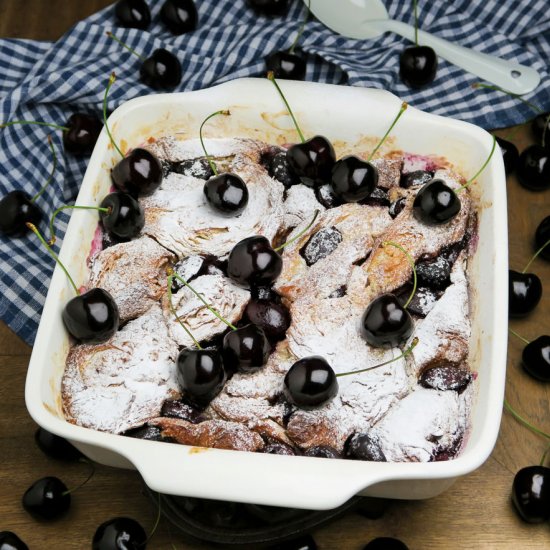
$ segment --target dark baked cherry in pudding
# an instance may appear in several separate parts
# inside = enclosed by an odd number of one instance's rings
[[[119,0],[115,7],[115,13],[117,21],[121,26],[128,28],[135,28],[145,30],[149,27],[151,20],[151,16],[149,8],[145,0]]]
[[[522,317],[528,314],[536,307],[540,300],[542,295],[542,285],[538,276],[531,273],[521,273],[513,270],[509,270],[509,317],[513,318]]]
[[[328,445],[320,445],[316,446],[313,446],[309,448],[304,452],[304,456],[312,457],[325,458],[342,458],[340,454],[337,450],[332,447]]]
[[[512,488],[512,501],[518,513],[523,520],[529,523],[541,523],[550,519],[550,468],[542,466],[530,466],[521,469],[515,475]]]
[[[520,155],[516,172],[519,183],[526,188],[533,191],[540,191],[550,188],[550,149],[546,149],[539,145],[531,145],[524,150]]]
[[[193,405],[199,408],[203,408],[209,404],[218,394],[224,386],[227,376],[222,356],[217,350],[209,349],[203,349],[185,348],[179,354],[176,362],[177,372],[177,379],[183,395],[185,399]]]
[[[150,441],[167,441],[162,435],[161,429],[155,426],[149,426],[148,424],[144,424],[144,425],[124,431],[121,435],[128,437]]]
[[[504,162],[505,172],[507,176],[514,172],[518,163],[519,159],[519,152],[516,146],[512,143],[500,137],[496,137],[496,140],[500,148]]]
[[[362,200],[370,195],[378,183],[378,172],[374,165],[353,155],[349,155],[344,157],[336,162],[332,169],[331,185],[336,195],[347,202],[357,202]]]
[[[93,537],[92,544],[92,550],[143,550],[146,548],[147,536],[141,525],[133,519],[125,517],[115,517],[101,524],[96,531]]]
[[[24,494],[22,500],[23,506],[27,512],[37,519],[52,520],[59,518],[70,508],[71,498],[66,485],[59,478],[50,476],[42,478],[31,485]]]
[[[267,362],[271,349],[269,342],[263,330],[252,323],[233,330],[226,334],[223,340],[223,352],[224,362],[228,368],[235,371],[238,370],[244,372],[254,371],[260,368]]]
[[[294,456],[298,453],[289,445],[278,441],[268,441],[264,447],[261,452],[265,454],[274,454],[281,455]]]
[[[247,0],[247,5],[253,9],[257,13],[261,15],[276,16],[285,14],[288,8],[288,0]]]
[[[544,334],[526,345],[522,353],[522,365],[526,372],[538,380],[545,382],[550,382],[550,336]]]
[[[83,457],[81,452],[65,439],[50,432],[40,427],[35,431],[35,442],[42,452],[48,456],[59,460],[70,461],[76,461]]]
[[[443,180],[438,179],[434,179],[424,185],[418,192],[413,203],[413,212],[416,218],[426,224],[435,225],[445,223],[457,215],[461,208],[460,200],[454,190],[449,187]]]
[[[334,371],[327,361],[322,356],[313,356],[300,359],[294,363],[287,373],[284,380],[284,394],[288,401],[301,408],[308,408],[317,407],[327,403],[335,397],[338,391],[338,383]]]
[[[221,213],[235,216],[241,214],[246,207],[248,203],[249,196],[248,189],[244,181],[238,175],[231,173],[223,173],[215,176],[206,181],[204,185],[203,191],[209,204]]]
[[[423,372],[419,379],[419,384],[424,387],[444,391],[457,391],[459,393],[465,389],[472,379],[472,375],[470,371],[464,368],[458,367],[454,365],[439,365],[428,369]]]
[[[433,172],[422,170],[418,170],[402,175],[400,183],[400,187],[406,188],[423,185],[427,183],[433,179]]]
[[[120,239],[131,239],[139,234],[145,223],[145,219],[143,210],[138,201],[129,194],[121,192],[113,192],[106,196],[101,202],[100,207],[109,209],[109,212],[100,212],[99,215],[104,228],[109,232]]]
[[[144,61],[140,69],[140,80],[147,85],[156,90],[171,90],[180,84],[182,76],[182,72],[181,63],[175,55],[165,49],[161,48],[154,51],[151,56]]]
[[[76,113],[70,116],[66,124],[67,130],[63,132],[63,142],[65,150],[76,155],[83,155],[91,153],[103,127],[102,122],[94,115],[83,113]]]
[[[162,182],[162,166],[156,156],[145,149],[139,148],[134,149],[114,166],[111,173],[112,180],[117,189],[130,194],[135,197],[140,196],[146,196],[151,194],[159,187]]]
[[[105,341],[115,334],[118,329],[120,320],[118,307],[111,294],[100,288],[94,288],[71,299],[64,308],[62,314],[63,321],[69,333],[80,342],[89,343],[97,343]]]
[[[314,190],[317,201],[326,208],[328,209],[343,205],[342,200],[336,195],[331,185],[328,183],[315,188]]]
[[[409,550],[408,546],[398,539],[390,537],[379,537],[370,541],[362,550]]]
[[[28,550],[28,546],[14,533],[10,531],[0,531],[0,550]]]
[[[544,218],[537,228],[535,235],[535,244],[537,249],[542,248],[550,239],[550,215],[549,217]],[[543,248],[539,254],[543,258],[550,261],[550,246]]]
[[[192,31],[196,29],[198,24],[198,15],[196,7],[193,0],[166,0],[161,9],[160,16],[162,21],[172,33],[177,35]]]
[[[361,331],[362,335],[371,346],[382,347],[390,347],[397,346],[408,338],[412,333],[414,326],[413,320],[408,312],[399,302],[396,296],[392,294],[383,294],[372,301],[364,312],[361,322]]]
[[[405,49],[400,55],[399,63],[400,67],[399,73],[402,81],[410,87],[415,88],[421,88],[432,82],[435,78],[438,64],[437,56],[434,50],[428,46],[413,46]]]
[[[442,255],[432,260],[418,261],[415,266],[419,284],[422,286],[426,286],[434,290],[443,290],[449,286],[451,282],[450,277],[453,264],[444,256]]]
[[[287,160],[287,156],[286,151],[280,151],[274,154],[268,165],[268,172],[270,176],[276,179],[284,185],[287,189],[294,185],[299,184],[300,180],[289,168]]]
[[[182,400],[175,400],[166,400],[162,406],[160,416],[181,419],[193,423],[199,423],[207,419],[198,410]]]
[[[246,319],[263,330],[266,336],[272,341],[276,341],[283,340],[290,325],[291,320],[289,310],[283,304],[268,300],[251,300],[246,306],[244,314]]]
[[[0,234],[8,236],[24,236],[29,230],[25,224],[30,223],[34,225],[38,225],[42,219],[43,214],[40,208],[32,201],[32,197],[22,190],[15,190],[6,194],[0,201]]]
[[[531,125],[532,131],[539,144],[543,145],[543,142],[546,148],[550,148],[550,113],[546,112],[538,115],[533,119]]]
[[[273,71],[275,78],[291,80],[304,80],[306,73],[306,63],[304,59],[297,54],[286,51],[278,51],[270,54],[266,59],[266,64],[267,70]]]
[[[253,236],[242,240],[234,246],[229,255],[227,270],[229,276],[235,281],[243,285],[265,286],[270,284],[276,280],[282,270],[282,258],[271,246],[267,238],[260,236]]]
[[[299,177],[302,183],[310,187],[315,187],[331,181],[332,169],[336,161],[335,151],[331,143],[324,137],[319,135],[292,146],[287,150],[287,162],[292,172]]]
[[[345,457],[356,460],[362,460],[382,462],[387,462],[386,458],[378,443],[366,433],[355,433],[350,436],[346,442],[344,448]]]

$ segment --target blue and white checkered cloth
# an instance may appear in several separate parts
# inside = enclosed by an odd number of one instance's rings
[[[285,18],[268,18],[255,15],[246,5],[245,0],[195,0],[199,14],[199,27],[195,32],[175,37],[164,28],[158,16],[162,0],[149,0],[154,21],[148,31],[117,28],[112,6],[77,24],[55,43],[13,39],[0,39],[0,121],[22,119],[47,121],[63,125],[72,113],[79,111],[93,112],[100,116],[104,90],[110,73],[116,69],[118,79],[110,95],[109,108],[113,109],[128,99],[153,92],[138,80],[140,61],[104,34],[110,30],[145,57],[160,46],[177,54],[182,63],[183,79],[178,91],[200,89],[240,77],[265,75],[264,57],[275,50],[289,49],[307,10],[301,0],[293,0]],[[441,59],[435,83],[420,91],[409,90],[400,80],[398,74],[398,56],[408,42],[389,32],[375,39],[361,41],[338,36],[312,17],[305,27],[299,48],[307,57],[307,80],[387,89],[420,109],[469,121],[487,128],[505,127],[525,121],[534,115],[529,107],[500,93],[486,90],[473,91],[470,86],[477,78]],[[550,50],[550,12],[547,0],[449,0],[445,2],[419,1],[420,27],[434,34],[465,46],[535,67],[542,75],[542,85],[526,99],[550,111],[550,85],[548,61]],[[60,131],[34,126],[13,126],[0,130],[0,196],[15,189],[23,189],[32,196],[40,189],[51,169],[52,161],[46,137],[51,133],[60,160],[52,183],[36,203],[49,216],[56,207],[75,200],[88,160],[64,153]],[[0,318],[28,343],[33,343],[54,263],[31,233],[23,238],[0,238]],[[391,18],[414,24],[411,0],[384,0]],[[57,222],[58,246],[62,241],[69,215],[62,213]]]

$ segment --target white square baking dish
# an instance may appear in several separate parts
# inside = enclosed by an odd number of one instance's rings
[[[486,460],[494,447],[500,423],[505,381],[507,326],[507,225],[505,175],[501,155],[495,154],[471,190],[479,215],[479,243],[469,265],[472,311],[471,368],[478,373],[469,437],[460,455],[451,461],[423,463],[389,463],[318,459],[200,448],[141,440],[86,429],[63,420],[60,387],[70,340],[61,320],[62,307],[72,295],[68,281],[59,266],[54,272],[28,370],[26,386],[26,405],[33,419],[44,428],[69,440],[92,460],[111,466],[137,469],[149,487],[163,493],[270,505],[329,510],[357,494],[402,499],[425,499],[441,493],[458,477],[472,472]],[[208,135],[219,137],[254,137],[274,144],[298,140],[281,98],[267,79],[240,79],[201,91],[136,98],[117,108],[108,121],[116,141],[126,150],[142,143],[149,137],[181,132],[196,138],[201,121],[216,109],[230,109],[232,115],[210,122]],[[319,133],[329,138],[341,153],[345,143],[376,143],[398,111],[401,101],[386,91],[311,83],[280,82],[307,138]],[[492,136],[476,126],[409,108],[396,126],[387,146],[418,154],[434,154],[446,157],[466,176],[473,174],[491,153]],[[78,285],[87,279],[86,260],[97,223],[97,214],[77,209],[72,215],[60,255]],[[111,188],[110,169],[118,159],[103,129],[89,163],[77,201],[80,205],[97,205]]]

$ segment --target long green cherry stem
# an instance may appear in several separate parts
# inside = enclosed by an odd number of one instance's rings
[[[400,250],[406,257],[408,262],[412,269],[413,275],[413,287],[411,293],[403,308],[406,309],[412,300],[416,291],[417,287],[417,276],[415,262],[409,252],[404,249],[401,245],[392,241],[384,241],[381,246],[392,246]]]
[[[15,125],[26,124],[50,127],[55,129],[59,129],[67,132],[70,128],[56,124],[39,121],[16,120],[12,121],[6,123],[0,124],[0,128],[3,128]]]
[[[550,245],[550,240],[549,240],[545,242],[543,246],[538,249],[532,257],[524,268],[522,272],[523,273],[525,273],[532,263],[546,247],[549,243]]]
[[[548,445],[543,454],[541,458],[540,465],[540,466],[544,466],[547,456],[550,451],[550,445]]]
[[[274,249],[277,253],[278,252],[294,242],[300,238],[303,234],[309,230],[316,220],[319,214],[319,210],[315,210],[314,216],[313,217],[309,224],[301,231],[295,236],[291,239],[282,244]]]
[[[174,272],[172,272],[168,275],[167,282],[167,291],[169,302],[169,306],[172,313],[180,325],[192,340],[197,348],[200,350],[203,349],[200,344],[195,338],[189,329],[186,327],[177,313],[173,305],[173,300],[172,285],[174,277]]]
[[[299,40],[303,32],[310,15],[310,12],[311,0],[308,0],[308,3],[306,16],[303,21],[299,29],[296,37],[293,43],[288,51],[291,54],[293,54]]]
[[[418,45],[418,24],[417,5],[417,0],[413,0],[414,8],[415,29],[415,43],[417,47]]]
[[[63,492],[62,495],[64,496],[74,492],[82,487],[88,483],[95,473],[95,468],[94,464],[90,460],[84,459],[80,459],[81,462],[85,463],[90,465],[91,469],[91,470],[88,476],[83,482],[78,485]]]
[[[65,210],[71,209],[90,210],[95,210],[99,212],[110,213],[111,209],[110,208],[106,208],[90,206],[64,205],[55,210],[52,215],[50,219],[49,227],[50,231],[50,238],[48,243],[51,247],[55,244],[56,240],[54,228],[54,223],[55,219],[59,213]]]
[[[117,42],[131,53],[136,56],[142,61],[146,61],[146,57],[143,56],[139,54],[133,49],[118,38],[112,33],[110,31],[106,31],[106,35]]]
[[[26,222],[27,228],[34,232],[40,241],[45,247],[50,255],[62,269],[70,282],[77,296],[81,295],[80,294],[72,278],[67,270],[55,252],[53,251],[34,224]]]
[[[292,119],[298,134],[303,144],[306,141],[303,134],[293,113],[291,108],[284,95],[275,78],[273,71],[269,71],[267,74],[267,78],[273,83],[284,103],[288,111],[288,112]]]
[[[57,157],[50,134],[48,137],[48,142],[52,156],[53,161],[52,165],[52,169],[50,174],[45,184],[41,188],[32,198],[30,202],[34,203],[44,192],[53,180],[54,175],[57,165]]]
[[[205,147],[203,139],[202,131],[204,126],[207,121],[216,116],[219,115],[229,116],[231,114],[229,110],[220,110],[213,113],[206,117],[202,123],[199,130],[199,137],[201,145],[211,169],[215,176],[217,176],[218,172],[215,164],[212,160]]]
[[[110,131],[107,121],[107,99],[110,89],[116,80],[116,76],[115,72],[112,72],[109,79],[108,83],[106,87],[103,102],[103,115],[104,125],[107,133],[112,144],[123,159],[124,155],[116,143]]]
[[[530,341],[529,341],[520,335],[512,329],[509,326],[509,332],[515,336],[526,344],[530,344]]]
[[[385,141],[392,130],[402,115],[408,107],[408,104],[405,102],[403,102],[397,115],[393,121],[391,125],[385,134],[371,153],[368,158],[369,163],[376,153]]]
[[[529,101],[524,99],[521,95],[513,93],[498,86],[486,84],[480,82],[476,82],[471,85],[472,88],[477,89],[483,88],[501,92],[514,98],[522,102],[538,113],[543,113],[542,109]]]
[[[506,399],[504,401],[504,406],[512,415],[518,422],[522,424],[530,430],[535,433],[550,440],[550,434],[547,433],[539,429],[534,426],[520,415],[516,412]]]
[[[177,279],[194,293],[197,298],[206,306],[208,310],[224,323],[230,328],[234,331],[238,329],[232,324],[221,316],[204,298],[201,294],[196,291],[189,283],[178,274],[174,272],[173,276]]]
[[[352,371],[336,374],[336,377],[340,377],[362,373],[385,366],[394,362],[409,355],[414,349],[420,340],[416,336],[412,341],[410,346],[406,350],[396,357],[392,358],[392,359],[371,367],[368,367],[364,369]]]
[[[494,153],[497,143],[496,138],[493,134],[493,141],[492,148],[488,157],[485,161],[481,167],[467,182],[456,190],[456,193],[460,192],[466,189],[471,183],[475,181],[477,177],[481,174],[486,167],[490,161]]]

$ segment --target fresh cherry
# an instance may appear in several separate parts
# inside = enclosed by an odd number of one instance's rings
[[[109,194],[101,202],[100,207],[109,209],[109,212],[100,212],[99,215],[104,228],[110,233],[120,239],[131,239],[139,234],[145,223],[145,219],[143,210],[138,201],[127,193],[117,191]]]
[[[278,51],[270,54],[266,59],[266,66],[268,71],[273,71],[275,78],[294,80],[304,80],[306,73],[306,62],[300,55],[286,51]]]
[[[244,181],[238,175],[231,173],[223,173],[215,176],[206,181],[204,185],[203,191],[207,201],[211,206],[222,213],[236,216],[242,213],[248,203],[249,194],[248,189]]]
[[[398,539],[390,537],[377,537],[369,542],[362,550],[409,550],[407,545]]]
[[[97,343],[105,341],[115,334],[119,326],[119,311],[116,303],[108,292],[100,288],[94,288],[71,299],[63,309],[62,318],[69,333],[79,341],[87,343]]]
[[[542,146],[543,141],[546,148],[550,148],[550,113],[546,112],[538,115],[533,119],[531,125],[532,131],[535,137]]]
[[[404,49],[400,56],[400,68],[399,72],[401,80],[410,87],[415,88],[421,88],[432,82],[435,78],[438,64],[437,56],[434,50],[428,46],[412,46]]]
[[[348,439],[345,444],[344,449],[345,456],[350,459],[382,462],[386,462],[386,457],[376,441],[367,434],[365,433],[353,433]]]
[[[392,294],[383,294],[372,301],[364,312],[361,322],[361,333],[368,343],[374,346],[381,347],[391,347],[399,345],[411,335],[414,328],[414,323],[409,313],[399,302],[396,296]]]
[[[35,442],[42,452],[48,456],[59,460],[70,461],[76,461],[83,457],[81,452],[65,439],[50,432],[40,427],[35,431]]]
[[[151,15],[147,3],[143,0],[119,0],[115,7],[115,14],[118,22],[121,26],[129,28],[135,28],[145,30],[149,27],[151,20]]]
[[[144,61],[140,69],[140,80],[147,85],[156,90],[171,90],[181,83],[182,73],[181,63],[175,55],[165,49],[161,48],[154,51],[151,56]]]
[[[301,143],[292,145],[287,151],[287,162],[292,172],[299,177],[304,184],[310,187],[315,187],[331,181],[332,169],[336,161],[335,151],[331,143],[325,137],[317,135]]]
[[[28,550],[28,546],[14,533],[10,531],[0,531],[0,550]]]
[[[531,273],[521,273],[513,270],[509,270],[509,316],[512,318],[522,317],[528,314],[536,307],[540,300],[542,295],[542,285],[538,276]]]
[[[237,370],[247,372],[257,370],[265,364],[269,356],[271,349],[270,345],[264,332],[260,327],[251,323],[242,327],[233,330],[226,334],[223,340],[223,351],[224,363],[232,370]]]
[[[284,380],[284,393],[288,401],[301,408],[306,408],[317,407],[327,403],[335,397],[338,391],[338,384],[336,376],[333,369],[323,357],[319,356],[312,356],[301,359],[294,363],[287,373]]]
[[[271,284],[280,275],[282,268],[282,258],[271,246],[267,238],[260,236],[253,236],[242,240],[234,246],[229,255],[227,270],[229,276],[235,281],[243,285],[248,285],[263,286]]]
[[[195,30],[198,24],[198,15],[196,7],[193,0],[166,0],[161,9],[160,16],[163,22],[173,34],[183,34]]]
[[[526,345],[522,353],[522,364],[526,372],[538,380],[545,382],[550,382],[550,336],[544,334]]]
[[[66,124],[67,130],[63,132],[63,142],[65,150],[76,155],[83,155],[91,153],[99,136],[103,126],[101,121],[94,115],[83,113],[76,113],[71,115]]]
[[[32,484],[23,495],[22,502],[24,509],[34,517],[45,520],[53,520],[59,518],[70,508],[71,498],[67,488],[63,482],[56,477],[44,477]]]
[[[225,383],[227,376],[222,356],[217,350],[209,349],[201,349],[185,348],[179,354],[176,362],[177,370],[177,376],[180,388],[185,399],[198,408],[204,408],[219,394]]]
[[[433,179],[427,183],[420,189],[415,197],[413,204],[413,212],[416,218],[426,224],[432,225],[445,223],[455,216],[460,211],[461,205],[460,200],[454,190],[449,187],[445,182],[439,179]]]
[[[114,184],[119,190],[130,194],[133,196],[146,196],[151,194],[159,187],[162,182],[162,167],[157,157],[146,149],[136,148],[116,164],[112,170],[111,175]]]
[[[288,0],[247,0],[247,4],[259,14],[262,15],[275,16],[284,15],[288,8]]]
[[[550,519],[550,468],[542,466],[530,466],[521,469],[515,475],[512,488],[512,501],[517,511],[523,520],[530,523],[541,523]]]
[[[0,201],[0,233],[7,236],[23,236],[28,232],[27,223],[31,223],[34,225],[38,225],[42,219],[43,214],[40,208],[32,201],[32,197],[22,190],[15,190],[6,194]]]
[[[330,446],[326,445],[320,445],[316,446],[313,446],[309,448],[304,452],[304,456],[312,457],[325,458],[342,458],[340,454],[337,450]]]
[[[505,172],[507,176],[514,172],[518,163],[519,159],[519,153],[517,147],[512,143],[500,137],[496,137],[496,140],[500,148],[504,162]]]
[[[273,341],[283,340],[291,321],[289,310],[283,304],[268,300],[261,300],[251,300],[247,305],[244,313],[246,318],[255,325],[261,328],[269,339]]]
[[[115,517],[101,524],[97,529],[93,537],[92,544],[92,550],[145,550],[147,541],[147,536],[141,525],[133,519],[125,517]]]
[[[531,145],[522,152],[519,158],[518,166],[516,172],[519,183],[526,188],[533,191],[540,191],[550,188],[550,150],[546,149],[539,145]]]
[[[357,202],[362,200],[369,196],[377,185],[378,181],[378,171],[371,163],[352,155],[344,157],[336,162],[332,169],[331,184],[334,191],[337,196],[347,202]]]
[[[535,244],[538,249],[542,248],[550,239],[550,215],[549,217],[544,218],[537,228],[535,235]],[[544,248],[539,255],[543,258],[550,261],[550,246]]]

